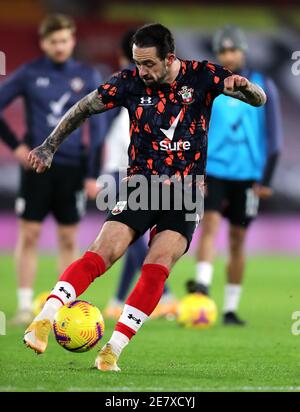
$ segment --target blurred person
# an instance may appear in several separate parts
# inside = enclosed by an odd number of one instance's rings
[[[126,171],[128,164],[128,157],[127,150],[130,142],[129,129],[130,125],[128,111],[125,107],[120,108],[116,108],[111,111],[113,118],[108,133],[105,138],[105,159],[103,165],[103,173],[108,173],[113,175],[117,184],[126,176]],[[114,297],[110,299],[107,306],[104,310],[104,315],[106,319],[112,319],[117,320],[120,316],[134,276],[141,267],[146,255],[148,249],[144,237],[140,237],[128,249],[125,255],[125,260],[123,264],[116,292]],[[123,34],[119,55],[119,64],[120,70],[127,69],[133,70],[135,67],[132,56],[132,38],[135,32],[131,30]],[[166,285],[165,286],[163,295],[151,317],[171,316],[175,316],[177,305],[176,301]]]
[[[161,298],[165,283],[175,263],[187,252],[199,219],[199,212],[195,199],[202,195],[201,180],[205,172],[207,141],[207,129],[214,98],[223,93],[237,98],[254,106],[265,105],[266,96],[263,90],[243,76],[235,75],[223,67],[204,61],[190,61],[176,58],[174,38],[169,29],[160,24],[149,24],[137,30],[133,38],[133,58],[137,68],[123,70],[76,103],[63,117],[55,129],[41,145],[32,150],[29,156],[31,165],[37,173],[42,173],[51,167],[54,154],[70,134],[92,115],[120,106],[128,108],[130,124],[129,166],[115,205],[109,214],[97,237],[83,256],[71,264],[60,277],[42,310],[24,332],[24,343],[37,353],[44,353],[47,348],[49,335],[55,315],[62,306],[76,300],[91,284],[94,280],[104,274],[127,250],[129,245],[151,228],[155,228],[147,255],[142,265],[140,277],[126,301],[121,315],[109,340],[99,352],[94,365],[100,371],[119,371],[118,360],[123,350],[148,319]],[[158,199],[150,195],[159,188],[168,187],[172,178],[182,183],[190,183],[186,196],[182,196],[182,184],[179,191],[170,193],[171,203],[167,210],[163,207],[164,196],[159,197],[159,207],[152,206],[152,200]],[[138,207],[136,202],[130,200],[130,195],[136,196],[141,179],[148,184],[141,195],[145,202],[144,207]],[[187,207],[186,203],[193,201],[191,207]]]
[[[229,258],[227,266],[227,284],[225,288],[223,315],[224,324],[244,325],[245,323],[237,314],[242,288],[242,284],[245,267],[245,239],[250,224],[257,216],[259,204],[259,199],[268,199],[272,194],[271,181],[282,146],[282,122],[277,89],[272,80],[261,73],[248,67],[246,60],[247,43],[245,35],[240,28],[233,26],[226,26],[214,34],[213,43],[213,48],[218,60],[221,65],[226,67],[236,74],[246,77],[252,82],[259,85],[266,91],[267,103],[263,107],[255,108],[229,96],[222,95],[215,100],[213,106],[208,139],[207,181],[207,191],[205,201],[205,211],[202,223],[202,231],[196,255],[197,261],[196,282],[188,282],[188,288],[208,295],[213,276],[213,261],[216,253],[215,248],[216,239],[223,215],[229,222]]]
[[[94,199],[97,193],[96,178],[98,174],[98,153],[105,127],[105,121],[94,116],[90,121],[90,146],[87,154],[83,141],[83,130],[79,129],[72,134],[72,139],[64,143],[58,151],[52,168],[43,175],[38,175],[28,168],[28,155],[31,149],[42,142],[56,126],[62,117],[76,101],[94,89],[102,79],[93,68],[71,58],[76,44],[75,34],[76,28],[72,19],[66,15],[54,14],[45,18],[39,27],[40,46],[45,56],[23,65],[8,77],[0,86],[0,110],[2,111],[17,97],[23,97],[25,107],[27,132],[23,140],[20,143],[2,116],[0,124],[0,136],[10,146],[21,165],[21,179],[18,197],[16,201],[16,212],[19,219],[19,228],[15,256],[18,290],[17,289],[18,308],[12,324],[27,324],[32,318],[32,308],[33,288],[37,267],[37,249],[42,223],[48,214],[52,212],[57,223],[59,272],[63,271],[78,255],[76,237],[78,229],[78,224],[85,211],[86,195]]]

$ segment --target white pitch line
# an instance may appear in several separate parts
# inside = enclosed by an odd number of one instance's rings
[[[246,386],[232,387],[228,386],[220,387],[194,387],[182,388],[152,387],[137,388],[133,386],[131,387],[124,386],[122,387],[104,387],[103,391],[113,392],[124,391],[129,391],[138,390],[145,391],[162,392],[166,391],[179,392],[202,392],[209,391],[207,392],[218,391],[300,391],[300,386]],[[99,389],[95,388],[70,387],[67,391],[98,391],[102,389],[100,386]]]
[[[300,391],[300,386],[242,386],[232,387],[228,386],[220,387],[193,387],[183,388],[149,387],[138,388],[134,387],[123,386],[121,387],[106,387],[102,388],[79,387],[71,387],[66,389],[66,391],[71,392],[100,392],[98,391],[111,392],[134,391],[139,390],[142,392],[177,392],[209,392],[232,391],[291,391],[296,392]],[[4,387],[0,387],[0,392],[29,390],[32,391],[49,391],[52,389],[40,387],[32,388],[25,388],[9,386]]]

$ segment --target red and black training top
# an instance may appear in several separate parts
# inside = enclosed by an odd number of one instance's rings
[[[128,109],[130,120],[130,143],[128,151],[129,159],[128,174],[161,175],[173,176],[200,175],[205,174],[205,170],[207,150],[207,135],[213,100],[224,90],[224,79],[231,75],[230,71],[218,65],[207,62],[180,60],[181,66],[178,76],[172,84],[164,84],[154,87],[146,86],[139,76],[137,69],[131,70],[123,70],[115,75],[107,82],[98,88],[99,95],[108,110],[121,105]]]

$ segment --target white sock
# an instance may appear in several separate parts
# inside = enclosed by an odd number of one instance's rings
[[[34,320],[43,320],[48,319],[52,323],[53,323],[56,312],[63,306],[60,300],[59,300],[55,298],[51,298],[49,299],[48,299],[44,306],[42,310],[36,317]]]
[[[134,307],[129,305],[125,304],[122,314],[119,319],[118,323],[119,322],[127,326],[137,332],[144,323],[149,317],[145,313]],[[114,331],[111,338],[108,343],[112,344],[113,351],[119,356],[121,352],[129,342],[129,338],[122,333],[118,331]]]
[[[242,290],[242,286],[239,284],[228,284],[225,286],[224,305],[223,311],[224,313],[229,312],[234,312],[237,310],[239,303]]]
[[[118,331],[114,331],[109,341],[108,342],[112,347],[113,352],[119,357],[119,356],[124,348],[126,347],[129,342],[129,338],[125,335],[122,333]]]
[[[69,282],[59,281],[55,286],[51,292],[51,295],[57,296],[59,299],[52,297],[48,299],[42,310],[34,320],[38,320],[49,319],[52,323],[56,313],[60,307],[75,300],[76,298],[76,293],[74,288]]]
[[[17,293],[18,303],[18,307],[20,311],[31,311],[32,309],[33,289],[31,288],[18,288]]]
[[[208,287],[210,286],[212,282],[213,272],[213,265],[209,262],[202,261],[197,263],[196,268],[196,282],[204,285]]]

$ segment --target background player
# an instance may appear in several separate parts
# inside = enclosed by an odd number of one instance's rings
[[[202,224],[202,232],[197,252],[197,269],[196,276],[197,290],[208,295],[212,280],[216,238],[220,226],[222,215],[228,219],[230,225],[228,238],[229,244],[229,259],[227,267],[227,283],[225,287],[224,306],[224,323],[241,325],[245,324],[236,314],[242,289],[242,283],[245,266],[245,240],[248,227],[257,214],[260,198],[267,198],[272,195],[271,180],[282,145],[282,134],[281,115],[277,90],[272,80],[247,66],[245,53],[247,48],[245,35],[239,28],[232,26],[226,26],[215,34],[213,41],[213,48],[221,65],[228,67],[232,72],[246,77],[263,88],[268,96],[267,104],[259,108],[252,107],[231,97],[222,95],[215,100],[213,107],[209,133],[207,172],[207,195],[205,201],[205,212]],[[188,285],[194,288],[193,282]]]
[[[173,36],[169,30],[160,24],[152,24],[143,27],[136,32],[133,39],[133,56],[137,70],[124,70],[74,105],[43,144],[31,151],[30,160],[33,167],[39,174],[50,167],[55,152],[68,135],[91,115],[118,106],[128,107],[131,129],[128,181],[132,182],[139,175],[149,179],[153,176],[166,176],[164,181],[167,185],[172,175],[183,180],[186,176],[204,175],[205,169],[207,130],[213,98],[222,93],[230,94],[255,106],[263,105],[267,98],[261,88],[219,66],[203,62],[179,60],[176,56]],[[122,314],[109,341],[100,352],[96,361],[96,367],[101,370],[118,370],[117,361],[122,351],[154,310],[161,297],[166,279],[177,260],[187,251],[197,224],[197,217],[195,212],[192,220],[187,219],[186,199],[182,199],[181,209],[159,210],[151,208],[151,183],[147,210],[131,208],[129,200],[130,192],[122,200],[122,192],[116,206],[109,215],[98,236],[84,256],[68,267],[52,291],[42,311],[25,331],[24,342],[32,349],[40,353],[45,351],[54,315],[63,304],[73,301],[84,292],[95,279],[100,276],[122,256],[133,241],[156,224],[156,231],[141,270],[140,278],[127,300]],[[183,144],[182,135],[186,139]]]
[[[41,231],[41,224],[49,212],[52,212],[57,222],[57,233],[59,249],[59,271],[63,271],[77,256],[76,237],[79,221],[85,211],[85,196],[95,197],[97,192],[96,181],[98,174],[98,148],[105,132],[105,116],[99,121],[99,117],[93,117],[90,122],[90,146],[87,157],[83,143],[83,129],[78,129],[72,136],[58,151],[52,168],[43,175],[38,175],[31,170],[27,170],[26,157],[31,149],[42,142],[45,136],[51,132],[68,109],[79,99],[94,89],[99,83],[100,77],[95,70],[73,59],[72,56],[76,42],[75,37],[75,25],[69,17],[62,15],[50,15],[41,24],[39,30],[41,48],[45,56],[22,66],[4,81],[0,87],[0,111],[17,97],[22,97],[25,105],[27,133],[22,142],[16,147],[17,138],[2,118],[0,129],[1,136],[11,147],[22,165],[19,196],[16,202],[16,211],[19,217],[19,230],[15,256],[18,285],[18,311],[12,323],[19,324],[27,324],[32,318],[32,305],[33,287],[37,266],[37,244]]]

